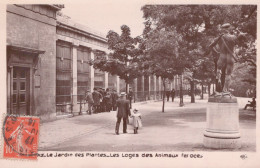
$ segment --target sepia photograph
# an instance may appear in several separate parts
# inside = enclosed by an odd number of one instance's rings
[[[5,39],[6,43],[3,47],[6,51],[5,60],[6,64],[2,83],[5,87],[6,102],[1,102],[6,108],[2,121],[1,145],[2,159],[13,159],[35,161],[49,157],[65,160],[70,157],[80,157],[101,159],[106,158],[125,158],[133,160],[139,158],[179,159],[188,158],[205,159],[207,153],[214,154],[225,153],[235,157],[241,161],[247,160],[250,155],[257,155],[257,130],[256,126],[257,98],[257,4],[155,4],[147,2],[139,3],[112,3],[108,2],[83,4],[79,3],[59,3],[55,4],[41,4],[27,3],[19,4],[9,3],[4,5],[6,18],[5,23]],[[253,161],[251,167],[258,166]],[[233,167],[243,167],[241,164]],[[93,167],[99,165],[93,163]],[[216,167],[210,165],[204,167]]]

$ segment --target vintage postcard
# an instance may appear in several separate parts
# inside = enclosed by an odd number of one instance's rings
[[[1,45],[1,115],[0,162],[3,167],[143,167],[260,167],[259,158],[259,129],[257,79],[257,61],[259,33],[259,4],[256,0],[222,1],[211,2],[207,1],[177,2],[167,1],[125,1],[119,0],[97,1],[7,1],[1,2],[1,25],[0,29]]]

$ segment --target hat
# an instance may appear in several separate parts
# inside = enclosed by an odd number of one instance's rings
[[[226,23],[222,25],[221,28],[230,28],[232,26],[228,23]]]

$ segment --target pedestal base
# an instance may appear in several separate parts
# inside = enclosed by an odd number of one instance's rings
[[[241,148],[241,143],[239,138],[235,139],[224,139],[220,138],[206,137],[204,135],[204,146],[208,148],[219,149],[236,149]]]
[[[239,123],[239,112],[238,108],[237,99],[234,97],[210,97],[208,102],[207,113],[207,122],[206,129],[204,133],[204,146],[208,148],[221,149],[233,149],[240,148],[241,146],[240,140]]]

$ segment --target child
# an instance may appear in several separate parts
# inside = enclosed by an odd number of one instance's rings
[[[133,119],[134,133],[135,134],[137,134],[137,131],[139,127],[142,127],[141,117],[141,113],[139,113],[137,109],[134,109],[132,115]]]

